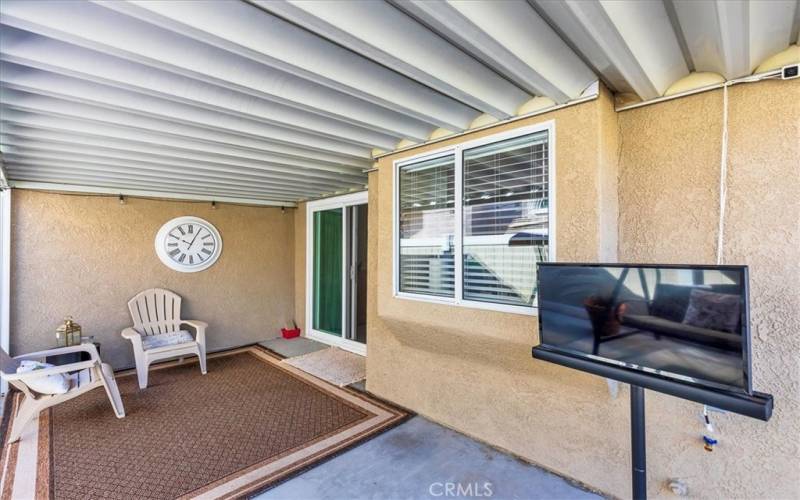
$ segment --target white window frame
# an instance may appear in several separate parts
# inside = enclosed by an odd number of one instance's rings
[[[538,307],[502,304],[463,299],[463,151],[469,149],[543,131],[548,131],[548,260],[552,262],[556,261],[556,165],[555,148],[556,140],[555,119],[545,122],[498,133],[462,143],[400,159],[394,161],[392,171],[393,195],[392,230],[393,260],[393,296],[397,298],[526,315],[538,315]],[[402,166],[449,155],[454,156],[455,198],[455,211],[454,246],[456,250],[455,257],[455,289],[453,298],[405,292],[399,291],[399,171]]]

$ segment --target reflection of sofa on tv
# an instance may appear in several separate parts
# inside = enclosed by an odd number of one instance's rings
[[[740,333],[741,323],[741,307],[738,285],[709,285],[683,286],[660,284],[656,286],[653,299],[649,302],[642,299],[621,301],[625,305],[619,312],[619,320],[623,326],[651,332],[658,337],[665,336],[730,351],[740,351],[742,347]]]

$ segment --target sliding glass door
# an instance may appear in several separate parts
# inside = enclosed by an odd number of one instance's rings
[[[342,306],[343,266],[342,252],[343,246],[343,208],[316,211],[313,215],[313,316],[312,326],[314,330],[337,336],[342,336]]]
[[[308,337],[361,354],[366,354],[367,238],[367,193],[363,192],[307,203],[307,286],[306,321]]]

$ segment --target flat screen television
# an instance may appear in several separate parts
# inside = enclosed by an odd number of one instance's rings
[[[624,367],[654,376],[702,387],[751,394],[750,345],[748,302],[748,271],[746,266],[659,265],[541,263],[538,268],[539,339],[543,348],[609,365]]]

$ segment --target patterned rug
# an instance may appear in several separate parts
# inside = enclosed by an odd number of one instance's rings
[[[220,498],[241,498],[265,489],[408,418],[408,413],[359,393],[335,387],[283,362],[259,347],[248,347],[208,357],[208,374],[202,377],[195,362],[163,364],[151,370],[149,388],[139,391],[133,371],[116,374],[126,413],[125,419],[116,419],[102,388],[47,410],[28,426],[19,443],[4,444],[0,465],[0,496],[4,498],[107,498],[111,499]],[[22,395],[15,392],[2,427],[6,429]]]
[[[357,382],[366,378],[366,362],[365,357],[344,350],[336,347],[331,347],[322,350],[295,357],[284,359],[283,363],[288,364],[329,382],[342,387]]]

